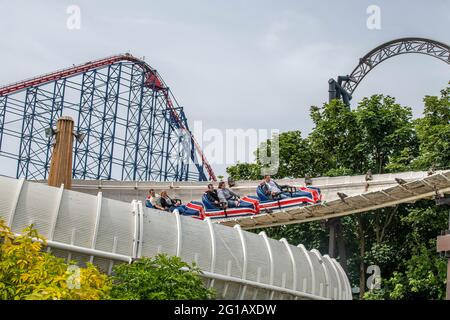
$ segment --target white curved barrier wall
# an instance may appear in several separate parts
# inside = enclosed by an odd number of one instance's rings
[[[152,256],[160,252],[179,256],[186,262],[196,262],[204,272],[205,284],[215,288],[218,299],[351,299],[350,285],[347,277],[336,260],[323,256],[316,250],[307,251],[302,244],[297,247],[290,245],[283,239],[279,241],[268,238],[264,232],[257,234],[244,231],[238,226],[233,228],[194,219],[143,207],[140,201],[129,203],[104,198],[101,193],[95,196],[10,178],[0,177],[0,218],[5,220],[15,233],[19,233],[30,224],[34,223],[39,232],[49,239],[48,245],[54,253],[69,260],[74,260],[82,264],[91,261],[106,272],[110,273],[114,264],[145,256]]]

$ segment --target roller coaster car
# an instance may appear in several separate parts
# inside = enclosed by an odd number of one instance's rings
[[[266,195],[261,185],[257,187],[257,197],[251,197],[259,201],[259,207],[261,212],[288,208],[307,205],[316,203],[320,201],[320,190],[317,188],[312,189],[304,187],[298,188],[291,186],[285,186],[281,187],[282,194],[286,195],[286,198],[282,198],[279,196],[271,199],[268,195]]]
[[[200,219],[204,219],[203,214],[203,207],[202,203],[196,201],[192,201],[185,205],[180,205],[180,206],[176,208],[178,209],[180,214],[187,216],[191,216],[194,218]],[[150,201],[151,200],[148,196],[145,202],[146,207],[150,208],[154,208]]]
[[[314,201],[314,203],[320,203],[322,199],[322,196],[320,188],[316,187],[309,186],[307,187],[300,187],[296,188],[301,191],[310,193],[311,194]]]
[[[259,201],[255,199],[248,197],[242,197],[239,202],[239,206],[232,208],[219,208],[214,204],[210,202],[205,193],[202,197],[202,202],[192,201],[185,205],[186,208],[187,209],[179,212],[183,215],[192,216],[193,218],[202,219],[202,220],[208,217],[212,219],[220,219],[232,217],[246,216],[253,215],[259,213]]]
[[[304,206],[309,204],[320,203],[322,196],[319,188],[313,187],[301,187],[281,186],[282,193],[286,195],[286,198],[279,197],[274,199],[269,198],[264,192],[261,186],[257,186],[257,196],[247,196],[241,198],[239,206],[234,208],[219,208],[208,200],[205,192],[202,197],[202,201],[192,201],[179,207],[180,214],[202,220],[208,217],[211,219],[220,219],[253,215],[293,207]],[[145,206],[153,208],[148,198]]]
[[[259,213],[259,202],[256,200],[249,197],[242,197],[239,202],[239,206],[232,208],[219,208],[214,204],[209,201],[205,193],[202,197],[202,203],[204,207],[203,218],[209,217],[212,219],[216,219],[234,217],[253,215]]]

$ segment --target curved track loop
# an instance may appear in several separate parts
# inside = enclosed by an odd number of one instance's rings
[[[422,54],[434,57],[450,65],[450,47],[443,43],[430,39],[413,37],[397,39],[387,42],[373,49],[362,58],[357,66],[350,75],[350,80],[343,83],[342,87],[351,95],[365,76],[380,63],[388,59],[402,54],[413,53]]]

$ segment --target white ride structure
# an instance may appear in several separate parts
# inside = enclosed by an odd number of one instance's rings
[[[92,262],[107,273],[111,273],[114,265],[118,263],[130,263],[135,259],[145,256],[153,256],[160,253],[176,256],[189,263],[196,262],[202,271],[206,286],[212,287],[216,290],[218,299],[352,299],[349,280],[338,262],[326,255],[322,256],[317,250],[307,250],[303,245],[291,246],[284,238],[279,241],[268,238],[264,232],[257,234],[245,231],[238,225],[230,227],[212,223],[209,219],[203,221],[144,207],[141,201],[134,200],[129,203],[106,198],[99,192],[96,196],[49,186],[39,183],[4,177],[0,177],[0,217],[18,234],[32,223],[47,240],[48,248],[56,255],[81,264]]]

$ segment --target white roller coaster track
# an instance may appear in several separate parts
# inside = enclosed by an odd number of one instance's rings
[[[443,171],[432,175],[414,179],[393,181],[393,185],[377,188],[373,191],[350,195],[346,193],[343,199],[338,198],[330,201],[325,201],[319,204],[283,210],[279,210],[275,212],[233,219],[224,219],[216,222],[230,226],[239,225],[244,229],[250,229],[270,227],[291,224],[297,224],[311,221],[328,219],[342,216],[371,211],[382,208],[394,206],[403,203],[411,203],[423,199],[430,199],[445,193],[450,193],[450,171]]]

